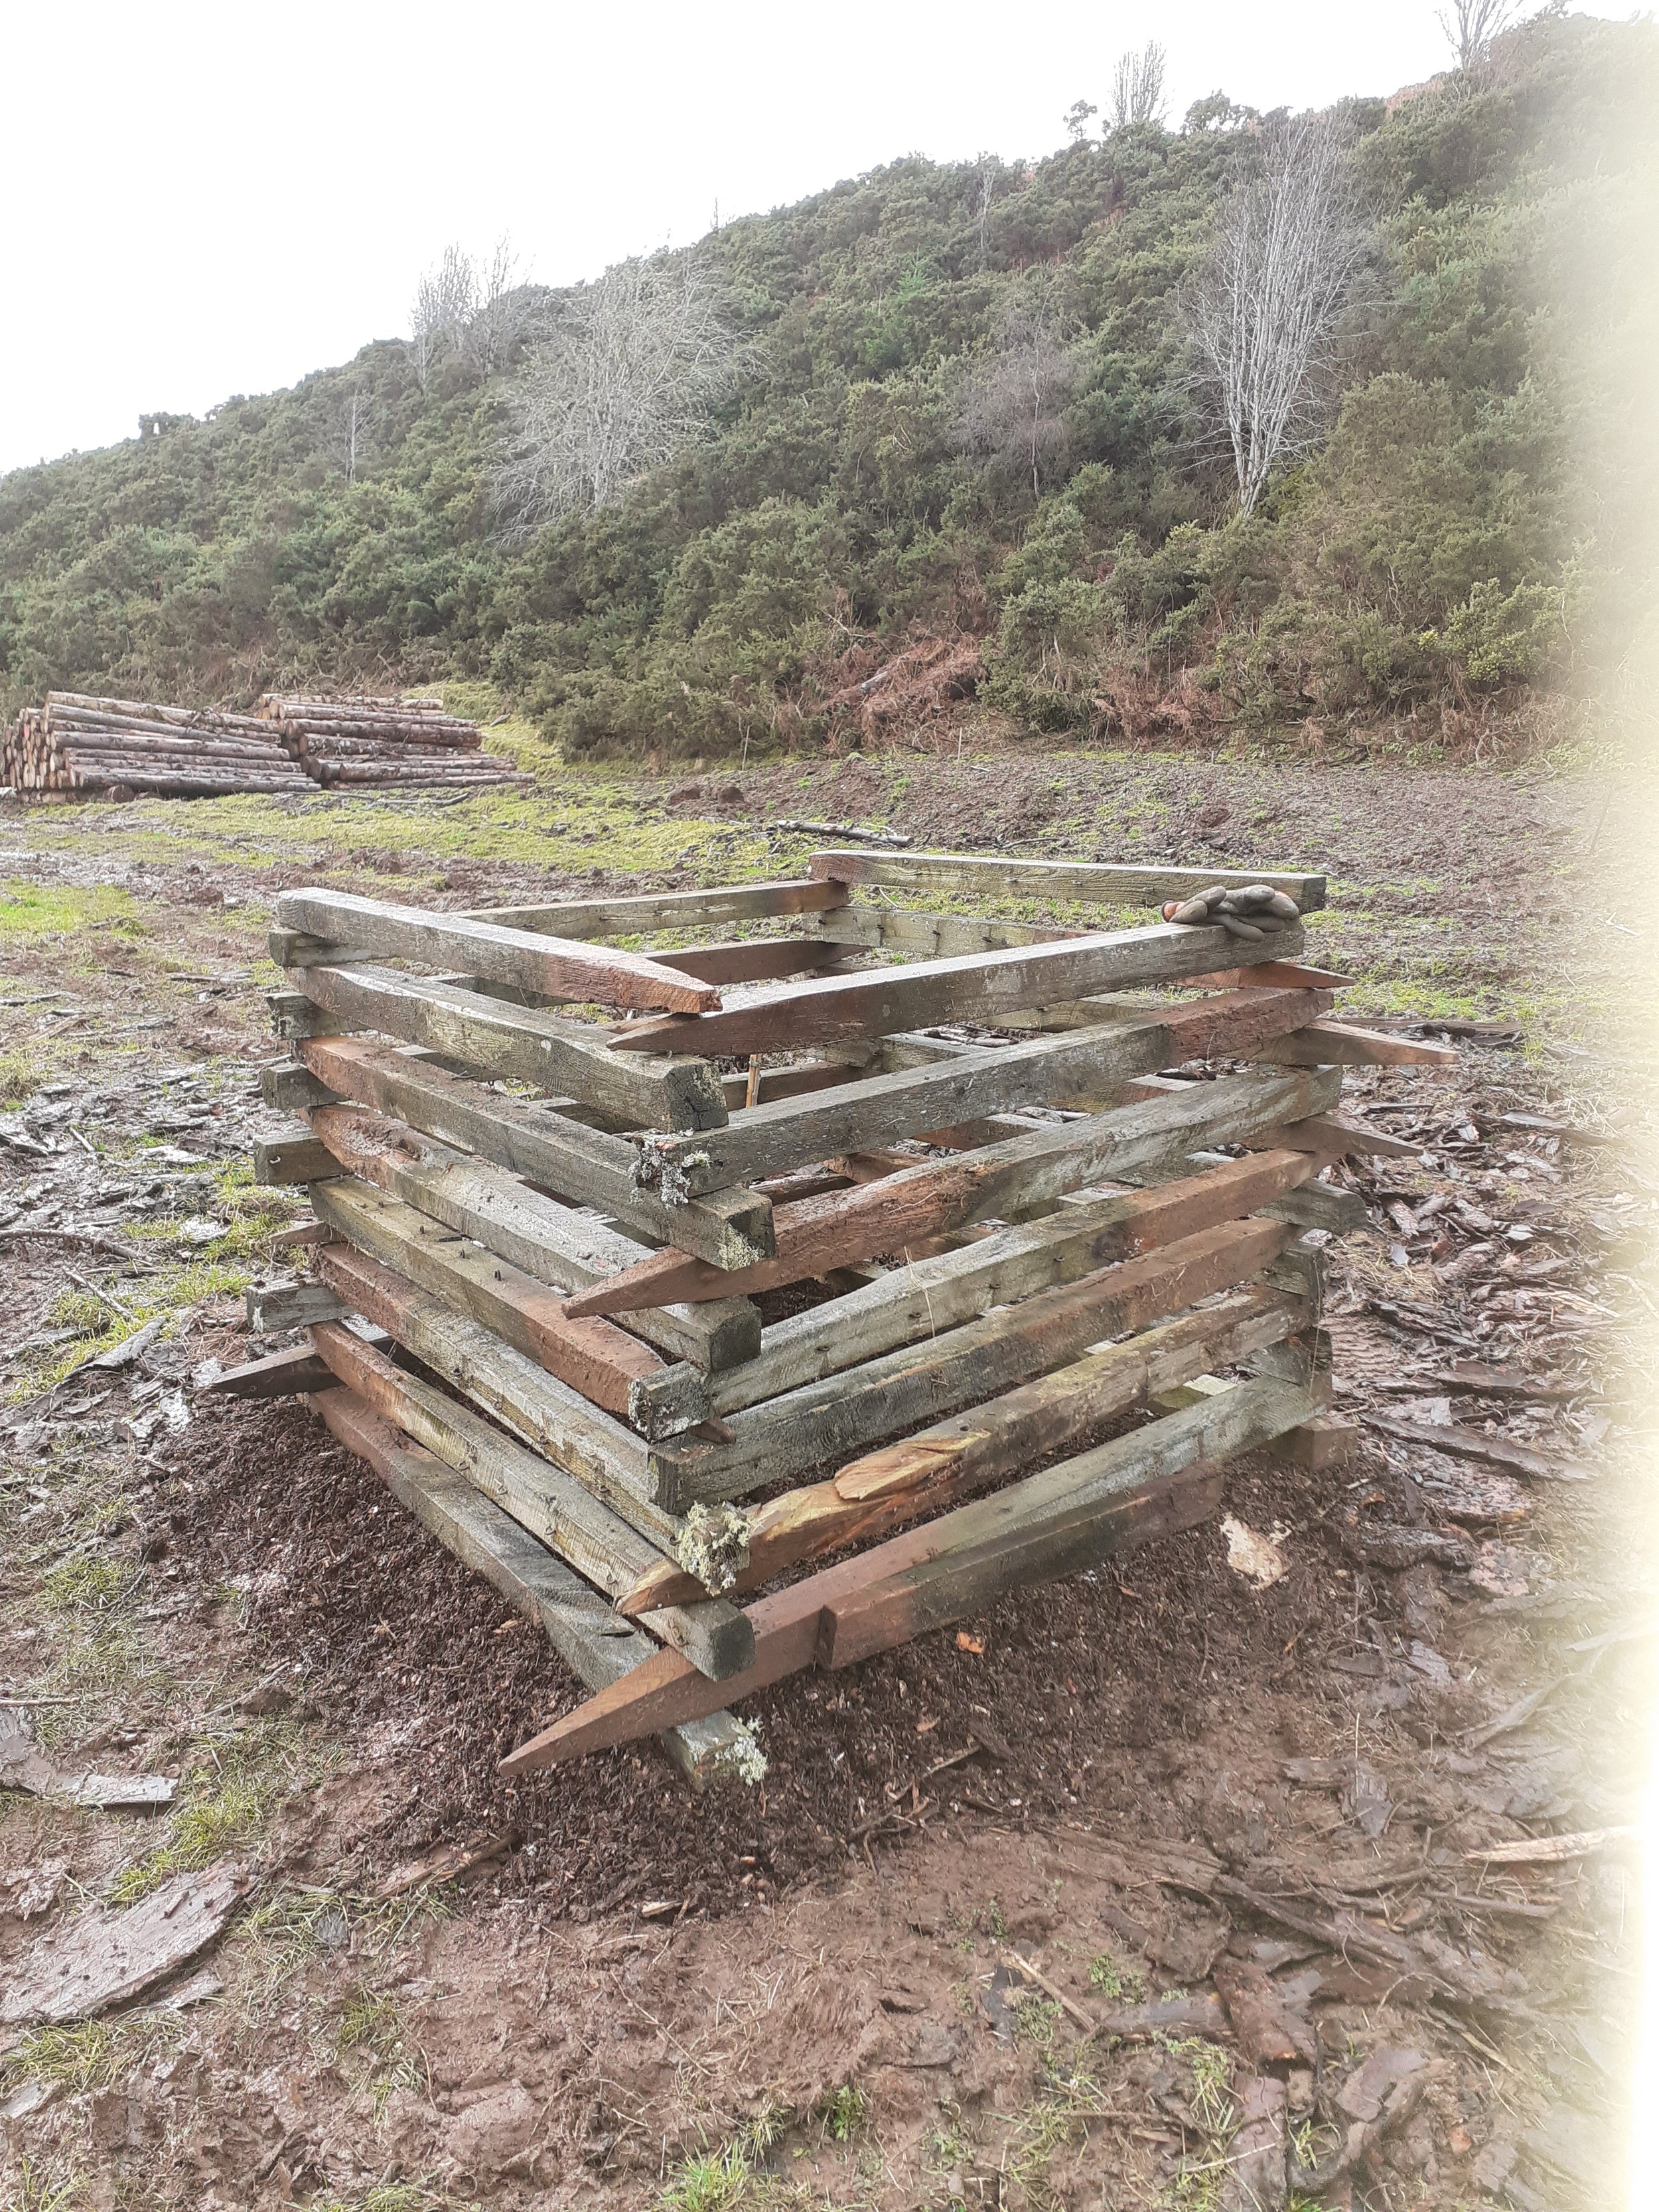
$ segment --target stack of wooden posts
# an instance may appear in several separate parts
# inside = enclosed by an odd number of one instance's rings
[[[311,787],[305,773],[290,761],[265,720],[223,711],[49,692],[41,708],[23,709],[12,730],[0,734],[0,779],[15,791],[44,794],[120,791],[185,797],[224,793],[304,791]]]
[[[309,777],[325,787],[453,786],[527,781],[510,759],[482,752],[482,732],[476,723],[447,714],[438,702],[368,696],[343,697],[269,693],[260,700],[259,714],[280,731],[283,746]]]
[[[1448,1054],[1328,1018],[1339,978],[1305,965],[1299,919],[1251,966],[1224,927],[1159,922],[1101,928],[1085,909],[1189,897],[1210,879],[1186,870],[824,851],[792,881],[446,915],[316,890],[281,896],[270,949],[289,980],[272,1009],[293,1054],[266,1071],[266,1100],[308,1122],[258,1148],[262,1179],[311,1185],[314,1274],[249,1294],[257,1328],[311,1327],[311,1345],[239,1369],[216,1387],[253,1395],[299,1391],[438,1535],[533,1616],[594,1695],[507,1759],[514,1772],[653,1733],[691,1770],[743,1747],[729,1704],[799,1667],[837,1667],[1218,1510],[1229,1456],[1261,1446],[1328,1454],[1346,1428],[1326,1415],[1328,1349],[1318,1323],[1325,1242],[1364,1218],[1355,1195],[1319,1177],[1347,1152],[1406,1150],[1336,1115],[1344,1062],[1447,1060]],[[932,891],[1068,908],[1066,927],[905,909],[900,899]],[[1304,912],[1323,902],[1322,877],[1264,877]],[[673,949],[623,951],[605,941],[672,933]]]

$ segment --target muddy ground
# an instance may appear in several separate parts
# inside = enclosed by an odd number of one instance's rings
[[[1641,1480],[1655,1176],[1628,1077],[1647,1047],[1618,1017],[1651,926],[1599,885],[1641,849],[1640,814],[1595,778],[1029,756],[758,772],[549,793],[524,812],[359,801],[15,810],[0,820],[1,1340],[9,1393],[0,1480],[0,1724],[24,1725],[53,1780],[0,1793],[0,1991],[78,1920],[224,1866],[246,1884],[227,1932],[158,1990],[89,2021],[0,2027],[1,2201],[27,2206],[658,2207],[1238,2206],[1276,2201],[1254,2143],[1286,2113],[1302,2202],[1404,2207],[1588,2203],[1618,2185],[1639,1941],[1633,1735],[1650,1707],[1651,1561]],[[1337,1251],[1329,1304],[1337,1407],[1360,1420],[1357,1455],[1322,1472],[1251,1459],[1229,1481],[1234,1536],[1205,1527],[848,1672],[797,1678],[751,1703],[769,1771],[695,1797],[654,1752],[614,1753],[508,1788],[496,1759],[580,1692],[546,1644],[421,1532],[302,1408],[196,1398],[202,1363],[249,1356],[238,1293],[297,1202],[251,1186],[238,1164],[259,1129],[261,937],[275,890],[313,879],[449,905],[786,870],[815,841],[765,832],[778,817],[891,823],[929,847],[1329,866],[1334,908],[1314,941],[1380,1019],[1454,1025],[1456,1069],[1358,1074],[1351,1103],[1415,1149],[1352,1172],[1373,1225]],[[153,1812],[75,1808],[64,1784],[85,1772],[178,1784]],[[1507,1467],[1377,1425],[1404,1420],[1532,1448]],[[1460,1360],[1528,1378],[1504,1395],[1463,1388]],[[1277,1579],[1248,1573],[1250,1534],[1275,1547]]]

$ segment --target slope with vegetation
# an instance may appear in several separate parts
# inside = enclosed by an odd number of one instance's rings
[[[574,756],[710,753],[864,742],[976,718],[999,729],[1111,740],[1296,726],[1306,743],[1476,744],[1532,727],[1638,624],[1650,580],[1638,554],[1653,491],[1632,461],[1612,395],[1638,346],[1656,32],[1551,13],[1500,40],[1482,66],[1395,99],[1349,102],[1336,115],[1369,242],[1319,391],[1323,411],[1246,516],[1194,371],[1191,293],[1218,220],[1261,141],[1264,120],[1215,95],[1176,129],[1133,118],[1029,167],[902,161],[788,209],[726,225],[696,248],[696,270],[733,346],[678,442],[598,506],[580,502],[532,526],[503,504],[503,458],[523,436],[537,364],[580,327],[593,296],[518,292],[472,344],[383,341],[286,392],[228,401],[204,421],[148,416],[137,440],[0,478],[0,703],[12,707],[46,688],[238,700],[273,685],[486,678]]]

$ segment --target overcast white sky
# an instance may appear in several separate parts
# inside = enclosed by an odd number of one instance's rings
[[[1041,155],[1063,142],[1062,114],[1079,96],[1103,103],[1116,54],[1153,36],[1168,48],[1170,116],[1212,88],[1261,107],[1391,91],[1441,67],[1446,52],[1432,0],[1046,0],[1021,7],[966,0],[846,0],[823,9],[732,0],[577,7],[561,0],[289,0],[258,7],[179,0],[32,8],[13,0],[0,31],[7,190],[0,252],[7,314],[0,354],[0,470],[136,434],[140,411],[200,413],[230,394],[265,392],[349,357],[368,339],[404,333],[416,275],[451,239],[480,250],[509,232],[529,276],[554,284],[592,276],[618,257],[702,235],[711,221],[783,204],[911,150],[941,158]]]

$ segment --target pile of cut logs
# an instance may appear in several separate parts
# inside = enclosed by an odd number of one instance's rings
[[[0,780],[15,791],[44,794],[140,793],[184,797],[228,793],[304,791],[310,787],[306,774],[288,757],[266,722],[238,714],[49,691],[41,708],[23,709],[13,728],[0,733]]]
[[[367,696],[343,697],[269,693],[260,701],[259,712],[267,726],[275,724],[288,753],[313,781],[326,787],[454,786],[526,781],[510,759],[483,753],[478,725],[447,714],[438,702]]]
[[[256,1148],[262,1181],[310,1185],[314,1273],[248,1294],[256,1331],[310,1328],[310,1340],[220,1376],[211,1388],[246,1396],[300,1395],[433,1533],[547,1632],[580,1687],[503,1762],[510,1775],[653,1735],[688,1772],[753,1757],[753,1740],[725,1708],[800,1668],[836,1668],[1218,1514],[1231,1456],[1261,1449],[1328,1465],[1353,1429],[1328,1411],[1330,1340],[1319,1324],[1326,1243],[1366,1218],[1356,1193],[1325,1176],[1349,1154],[1413,1150],[1338,1113],[1345,1063],[1446,1062],[1450,1054],[1330,1018],[1340,977],[1305,964],[1303,916],[1325,897],[1316,874],[1237,875],[1210,886],[1182,869],[832,850],[791,880],[449,915],[314,889],[281,896],[270,949],[289,982],[271,1003],[292,1055],[265,1070],[265,1101],[306,1121]],[[1169,903],[1187,917],[1106,928],[1091,908]],[[926,892],[1013,906],[1021,920],[902,904]],[[1109,1607],[1115,1585],[1100,1576],[1085,1601]],[[1224,921],[1271,909],[1276,930]]]

